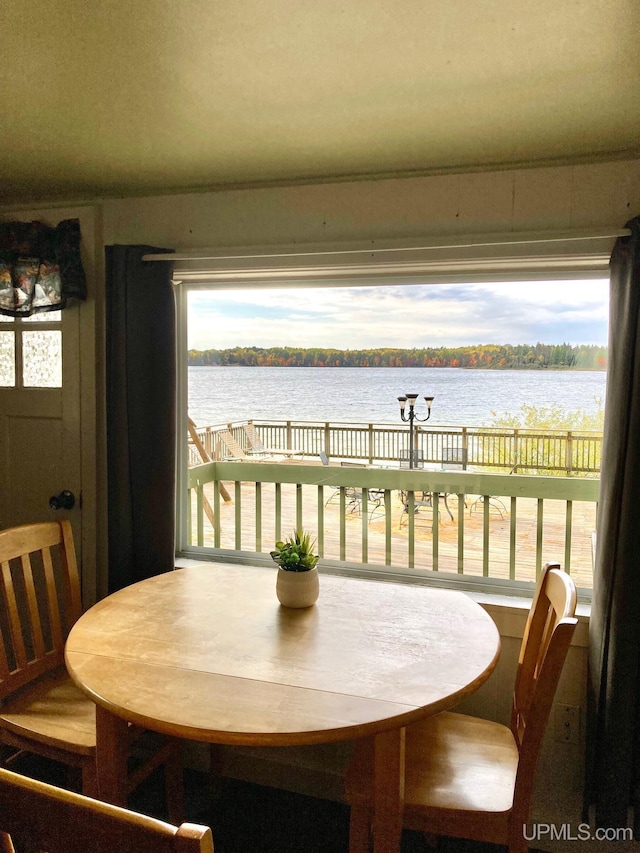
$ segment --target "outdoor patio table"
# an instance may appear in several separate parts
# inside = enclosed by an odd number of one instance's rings
[[[127,721],[174,736],[210,743],[264,746],[300,745],[368,737],[375,756],[375,789],[374,850],[378,853],[397,853],[400,846],[404,756],[404,726],[449,707],[477,689],[494,669],[499,652],[499,635],[491,617],[464,592],[321,574],[319,601],[311,608],[296,611],[279,606],[275,591],[276,569],[217,563],[184,568],[131,585],[102,600],[84,614],[69,633],[65,659],[73,680],[96,702],[98,774],[102,799],[124,805]]]

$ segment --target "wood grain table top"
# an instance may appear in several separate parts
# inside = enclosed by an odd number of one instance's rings
[[[208,742],[255,745],[287,745],[334,741],[376,734],[406,725],[451,706],[480,686],[494,669],[499,653],[499,634],[490,616],[465,593],[422,586],[320,575],[320,598],[314,607],[296,611],[280,606],[275,594],[276,570],[219,563],[181,569],[134,584],[102,600],[83,615],[71,630],[66,647],[66,663],[73,679],[101,707],[126,720],[176,736]]]

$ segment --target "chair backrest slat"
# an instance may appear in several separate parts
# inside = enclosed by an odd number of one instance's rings
[[[2,580],[4,604],[6,611],[10,642],[14,658],[14,668],[22,669],[27,665],[27,656],[22,631],[18,605],[9,562],[7,560],[2,562]]]
[[[7,680],[10,672],[6,643],[3,636],[2,631],[0,631],[0,683]]]
[[[5,626],[0,645],[0,698],[5,697],[45,673],[64,664],[64,644],[69,631],[81,614],[80,586],[70,521],[64,520],[60,522],[47,522],[16,527],[0,531],[0,563],[1,567],[0,626]]]
[[[47,591],[47,601],[52,642],[54,648],[59,648],[64,645],[63,629],[55,579],[52,559],[50,549],[43,549],[42,555],[46,587]]]
[[[62,542],[61,556],[63,572],[62,576],[64,592],[64,599],[68,609],[66,615],[66,627],[63,638],[66,642],[66,637],[73,626],[82,614],[82,606],[79,575],[71,524],[65,520],[60,523]]]
[[[8,570],[8,564],[2,563],[0,566],[0,607],[2,607],[3,614],[6,621],[6,630],[10,632],[13,630],[11,624],[10,615],[10,611],[7,599],[6,591],[5,574]],[[10,670],[7,642],[0,624],[0,682],[4,681],[8,678]],[[13,644],[9,647],[13,650]]]
[[[14,849],[8,844],[9,837],[17,851],[36,850],[46,853],[174,853],[214,853],[211,831],[208,827],[194,824],[183,824],[177,827],[159,820],[102,802],[0,769],[0,850]]]
[[[21,557],[23,582],[26,596],[26,602],[29,618],[29,623],[27,626],[28,635],[33,645],[33,654],[36,659],[44,658],[45,650],[44,640],[33,574],[32,566],[29,554],[23,554]],[[46,549],[41,549],[40,554],[42,555]],[[25,619],[23,619],[23,629]]]

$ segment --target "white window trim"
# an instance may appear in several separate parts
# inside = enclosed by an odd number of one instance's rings
[[[616,238],[628,231],[604,227],[596,231],[532,232],[524,234],[456,236],[447,238],[395,242],[375,240],[363,243],[224,248],[143,256],[145,260],[173,260],[175,280],[191,285],[230,287],[247,286],[272,287],[363,286],[396,284],[467,283],[482,281],[521,281],[599,278],[606,273],[613,244]]]

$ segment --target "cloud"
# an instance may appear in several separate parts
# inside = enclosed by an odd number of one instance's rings
[[[549,282],[486,283],[465,285],[419,285],[335,288],[283,289],[260,288],[193,291],[189,296],[189,348],[200,349],[240,346],[322,346],[350,349],[385,347],[459,346],[488,343],[606,343],[608,316],[608,281],[562,281]]]

